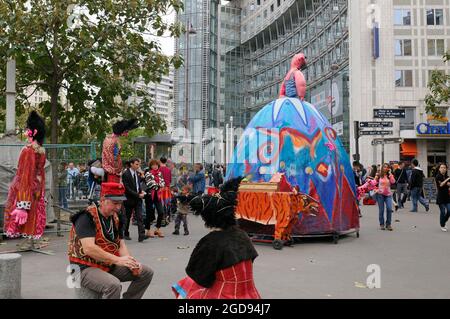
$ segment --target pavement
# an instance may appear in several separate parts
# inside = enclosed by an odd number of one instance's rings
[[[405,209],[393,214],[393,232],[379,230],[378,221],[378,210],[376,206],[363,206],[359,239],[354,234],[342,237],[336,245],[331,238],[303,239],[292,247],[286,247],[282,250],[274,250],[270,244],[254,244],[260,256],[254,261],[254,276],[256,285],[263,298],[320,299],[347,298],[351,299],[382,298],[450,298],[450,277],[447,272],[450,261],[450,232],[445,233],[440,230],[439,221],[439,208],[432,203],[430,212],[426,214],[423,207],[419,207],[419,213],[409,213],[410,201]],[[172,235],[173,223],[162,229],[167,237],[150,239],[142,243],[137,242],[136,225],[131,234],[133,241],[126,242],[132,254],[141,262],[151,267],[155,271],[154,279],[143,297],[154,299],[175,297],[170,289],[171,285],[185,276],[184,269],[196,244],[207,232],[200,217],[189,215],[188,219],[190,231],[190,236]],[[46,234],[50,244],[45,249],[52,250],[56,255],[50,256],[33,252],[22,252],[22,298],[75,298],[74,290],[68,288],[66,282],[68,278],[67,244],[68,236],[67,231],[63,237],[57,237],[53,234]],[[367,280],[369,276],[374,276],[373,269],[379,269],[380,288],[369,288]],[[8,240],[0,244],[0,252],[14,249],[19,240]]]

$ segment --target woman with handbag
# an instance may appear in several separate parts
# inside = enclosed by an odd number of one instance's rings
[[[448,175],[448,168],[446,164],[440,164],[438,172],[435,178],[436,182],[437,190],[437,198],[436,202],[439,206],[440,210],[440,222],[442,232],[448,232],[446,224],[450,217],[450,196],[449,194],[450,178]]]
[[[165,183],[161,172],[159,169],[158,161],[152,159],[149,163],[149,168],[145,174],[145,181],[147,189],[147,193],[145,197],[146,215],[145,224],[145,228],[147,232],[147,236],[151,238],[158,237],[165,237],[160,229],[162,222],[164,212],[161,200],[161,195],[160,190],[165,187]],[[156,207],[157,213],[156,229],[154,233],[151,232],[151,224],[155,218],[154,210]]]

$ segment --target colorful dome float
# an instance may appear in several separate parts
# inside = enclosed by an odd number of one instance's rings
[[[269,103],[258,112],[247,126],[234,151],[231,163],[227,165],[226,179],[243,176],[245,182],[241,183],[236,212],[240,225],[253,239],[272,242],[275,249],[282,249],[283,245],[291,244],[294,237],[321,236],[332,236],[336,244],[340,235],[355,232],[359,238],[359,212],[355,182],[349,157],[335,131],[325,117],[311,104],[305,101],[306,81],[300,69],[306,65],[306,59],[303,54],[296,54],[292,60],[291,68],[283,81],[279,98]]]

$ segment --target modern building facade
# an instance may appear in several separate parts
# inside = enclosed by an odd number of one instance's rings
[[[173,159],[179,162],[205,162],[205,150],[210,142],[205,134],[207,130],[218,126],[218,77],[217,73],[218,67],[218,14],[219,4],[218,0],[184,0],[184,12],[177,16],[177,20],[185,26],[187,32],[175,41],[175,52],[184,58],[184,65],[175,71],[175,85],[174,89],[175,97],[174,103],[175,113],[175,131],[174,138],[184,138],[188,135],[187,139],[174,148]]]
[[[349,86],[348,67],[349,63],[348,46],[348,5],[346,0],[245,0],[238,2],[241,9],[240,33],[241,44],[227,51],[225,57],[226,72],[225,77],[225,117],[232,116],[237,127],[245,127],[253,116],[264,106],[278,96],[282,80],[289,69],[292,57],[296,54],[302,52],[307,56],[308,66],[304,72],[308,85],[306,99],[315,104],[322,113],[330,119],[347,149],[349,149]]]
[[[442,56],[450,47],[450,0],[232,0],[218,6],[217,28],[204,24],[213,30],[210,34],[209,40],[217,39],[211,46],[216,50],[205,49],[204,44],[196,44],[196,49],[189,50],[193,56],[198,49],[205,56],[217,58],[217,64],[202,59],[202,66],[208,65],[210,77],[191,77],[188,83],[194,93],[197,87],[210,88],[207,95],[198,94],[217,111],[216,121],[204,121],[213,111],[196,113],[189,118],[202,117],[202,128],[215,125],[225,131],[225,126],[232,123],[233,128],[245,128],[253,116],[264,106],[279,95],[279,89],[283,78],[290,66],[291,58],[297,53],[304,52],[309,62],[304,73],[308,83],[306,99],[310,101],[330,120],[350,155],[356,154],[354,121],[378,121],[374,116],[374,109],[405,109],[405,119],[385,120],[393,122],[392,135],[359,137],[359,160],[365,165],[387,161],[410,160],[417,156],[426,173],[436,163],[450,158],[449,130],[444,129],[448,122],[447,118],[437,121],[425,112],[424,98],[428,92],[427,86],[432,70],[449,73],[449,65],[443,63]],[[402,144],[375,145],[374,139],[396,137],[404,139]],[[176,114],[183,114],[185,94],[177,94]],[[184,83],[181,79],[184,74],[181,69],[179,87],[183,91]],[[184,46],[182,37],[178,46],[182,55]],[[189,104],[202,105],[196,102],[189,97]],[[214,96],[208,93],[214,89],[218,92]],[[212,81],[212,87],[202,81]],[[190,62],[189,66],[201,68]],[[445,114],[449,110],[442,105]],[[205,162],[213,162],[202,157]]]
[[[448,162],[450,158],[450,135],[448,121],[448,106],[443,106],[443,113],[447,114],[446,118],[437,120],[425,112],[424,98],[429,91],[427,87],[432,71],[436,69],[449,75],[450,69],[449,64],[444,64],[442,56],[450,47],[450,0],[359,0],[350,2],[349,8],[350,50],[350,122],[379,120],[374,117],[374,109],[405,109],[405,119],[384,120],[393,122],[393,127],[388,129],[393,131],[393,135],[388,135],[384,137],[401,137],[405,141],[401,144],[384,145],[384,162],[403,160],[408,161],[417,158],[426,175],[430,175],[432,167],[439,162]],[[382,163],[383,157],[383,145],[371,145],[375,137],[364,136],[359,139],[361,162],[366,165]],[[379,27],[379,38],[373,37],[374,23]],[[355,141],[351,139],[351,154],[355,153]],[[355,130],[351,124],[350,129],[352,136]]]

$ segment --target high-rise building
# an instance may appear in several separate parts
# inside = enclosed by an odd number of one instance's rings
[[[183,133],[180,135],[188,135],[187,143],[174,151],[177,156],[174,161],[197,162],[205,162],[205,150],[211,141],[206,132],[211,128],[218,127],[218,78],[217,73],[218,56],[217,52],[218,34],[218,11],[219,3],[215,0],[202,0],[198,1],[184,0],[184,11],[177,16],[177,20],[185,26],[187,32],[175,41],[175,52],[184,58],[184,65],[175,71],[175,98],[174,102],[175,114],[175,121],[174,125],[176,130],[187,129],[188,134]]]
[[[348,86],[348,29],[347,22],[348,6],[346,0],[243,0],[238,3],[241,9],[240,26],[240,44],[225,53],[226,72],[225,77],[225,114],[232,114],[236,126],[245,127],[256,112],[279,95],[279,89],[284,76],[289,69],[292,57],[296,54],[302,52],[307,56],[308,66],[304,73],[308,84],[307,99],[317,106],[321,112],[329,118],[347,148],[349,147]]]
[[[409,160],[417,156],[423,166],[431,166],[450,157],[448,119],[444,118],[445,123],[436,121],[425,112],[424,99],[428,92],[427,85],[432,71],[436,69],[448,74],[449,66],[443,63],[442,55],[450,47],[450,0],[233,0],[220,4],[218,12],[218,26],[211,34],[210,40],[214,39],[214,56],[218,58],[214,68],[210,68],[211,80],[217,91],[215,105],[218,111],[216,125],[223,129],[232,117],[234,128],[244,128],[260,109],[278,96],[281,83],[290,66],[290,61],[295,54],[302,52],[307,56],[308,65],[304,73],[308,84],[306,99],[310,101],[328,118],[350,154],[355,154],[354,121],[375,121],[374,109],[405,109],[406,118],[393,120],[392,135],[383,137],[401,137],[405,141],[401,144],[376,145],[373,140],[384,136],[364,136],[359,139],[360,162],[367,165],[384,161]],[[183,102],[185,94],[178,94],[177,115],[184,114]],[[202,81],[207,78],[191,77],[187,86],[206,85]],[[448,107],[442,106],[443,111],[448,114]],[[190,36],[193,46],[196,35]],[[189,49],[193,56],[197,49]]]
[[[142,89],[147,91],[150,95],[153,101],[153,105],[156,113],[165,121],[167,129],[166,128],[166,133],[171,134],[173,130],[174,126],[173,119],[173,114],[171,114],[173,108],[174,92],[174,69],[170,68],[168,74],[164,75],[163,74],[160,82],[150,83],[146,84],[142,81],[135,84],[136,88]],[[128,98],[128,103],[138,103],[141,98],[134,94]]]
[[[362,163],[366,165],[399,160],[408,161],[417,158],[425,173],[430,175],[433,167],[440,162],[448,162],[450,158],[450,130],[448,105],[442,105],[442,112],[448,116],[438,120],[426,112],[424,98],[429,91],[427,87],[433,69],[449,74],[450,66],[443,63],[443,55],[450,47],[450,0],[359,0],[350,2],[349,10],[350,22],[350,121],[381,121],[374,116],[374,109],[400,109],[405,111],[405,118],[397,119],[385,119],[386,122],[393,122],[393,126],[384,130],[392,131],[392,135],[386,135],[385,138],[403,138],[403,144],[394,144],[378,145],[372,142],[381,136],[362,136],[359,140],[359,150]],[[351,151],[355,153],[355,140],[351,139]],[[351,124],[352,136],[355,130]]]

